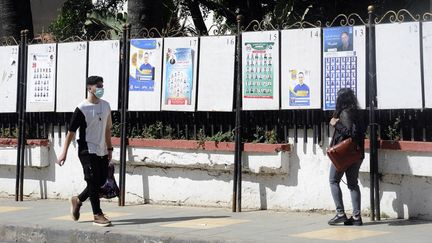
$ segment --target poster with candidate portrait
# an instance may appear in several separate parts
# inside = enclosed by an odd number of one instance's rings
[[[58,43],[57,87],[56,90],[57,93],[56,98],[57,102],[56,109],[57,112],[73,112],[78,104],[86,97],[86,86],[87,64],[87,49],[88,47],[87,42],[71,42],[67,43]]]
[[[334,110],[336,105],[337,93],[341,88],[348,88],[353,90],[358,100],[360,108],[366,108],[366,77],[365,73],[366,67],[366,53],[365,49],[366,45],[366,34],[365,26],[343,26],[339,27],[323,28],[323,46],[324,50],[323,57],[323,110]]]
[[[375,26],[376,48],[376,70],[377,92],[377,101],[379,109],[419,109],[423,107],[422,96],[422,87],[420,45],[420,22],[409,22],[403,23],[380,24]],[[397,38],[394,37],[397,32]]]
[[[17,100],[17,90],[18,58],[18,46],[2,46],[0,49],[0,109],[0,113],[7,113],[16,112]]]
[[[128,109],[132,111],[160,111],[161,86],[162,64],[162,38],[157,38],[155,39],[132,39],[130,42],[130,54],[129,77],[129,104]]]
[[[279,109],[279,31],[265,31],[263,32],[246,32],[242,33],[242,102],[244,110],[275,110]]]
[[[164,50],[163,54],[164,58],[162,101],[162,110],[183,111],[195,111],[196,97],[196,84],[197,66],[198,44],[198,37],[185,37],[183,38],[168,38],[164,39]]]
[[[94,75],[103,77],[104,83],[104,87],[105,91],[102,99],[103,99],[109,102],[112,110],[117,110],[118,108],[119,79],[120,61],[120,42],[117,40],[104,40],[102,41],[93,41],[89,42],[89,57],[88,76],[94,76]]]
[[[311,28],[307,29],[281,30],[281,66],[282,70],[281,83],[282,109],[317,109],[321,108],[321,28]]]
[[[38,44],[36,45],[28,45],[27,68],[27,95],[26,112],[52,112],[55,108],[55,91],[56,83],[55,85],[56,75],[56,44]]]
[[[425,108],[432,108],[432,22],[424,22],[422,23],[423,29],[423,59],[424,81],[424,86],[425,104]]]

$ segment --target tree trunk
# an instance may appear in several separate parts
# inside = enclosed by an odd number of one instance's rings
[[[17,40],[18,39],[20,35],[20,31],[18,21],[18,12],[17,7],[14,0],[0,0],[0,37],[14,36]]]
[[[194,23],[196,31],[201,35],[208,35],[207,27],[206,26],[200,9],[199,4],[197,0],[187,0],[187,5],[191,14],[192,19]]]
[[[20,35],[20,31],[25,29],[29,29],[29,38],[33,38],[33,29],[30,2],[29,0],[0,0],[0,36],[3,37],[12,36],[19,41]]]
[[[159,32],[165,27],[167,20],[163,14],[166,13],[166,6],[162,0],[157,1],[147,0],[128,0],[128,21],[131,25],[131,35],[134,36],[138,34],[142,29],[147,29],[156,28]]]

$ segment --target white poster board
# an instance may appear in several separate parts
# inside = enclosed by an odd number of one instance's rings
[[[27,79],[26,112],[53,112],[55,109],[55,92],[56,84],[55,86],[56,70],[56,43],[52,44],[44,44],[30,45],[28,46],[27,67]]]
[[[242,33],[242,100],[243,110],[279,110],[279,31],[265,31],[263,32],[246,32]]]
[[[106,40],[102,41],[95,41],[89,42],[89,57],[88,76],[99,76],[103,77],[105,93],[102,99],[103,99],[109,102],[112,110],[117,110],[118,108],[119,77],[120,61],[120,44],[118,40]]]
[[[281,69],[282,75],[281,80],[281,93],[282,109],[321,109],[321,28],[310,28],[308,29],[303,29],[283,30],[281,33]]]
[[[18,46],[2,46],[0,49],[0,109],[0,113],[9,113],[16,112],[18,87],[17,83],[18,67]]]
[[[198,111],[233,111],[234,82],[235,56],[236,39],[235,36],[213,36],[211,37],[201,37],[200,42],[200,56],[198,92]]]
[[[413,22],[409,23],[397,23],[376,25],[376,61],[377,83],[377,101],[379,109],[414,109],[422,108],[422,92],[421,77],[420,54],[420,26],[419,22]],[[397,32],[397,38],[395,35]]]
[[[128,109],[132,111],[160,111],[161,89],[162,61],[162,41],[161,37],[156,39],[132,39],[130,42],[130,54],[129,77],[129,104]]]
[[[196,37],[183,37],[179,38],[164,38],[164,65],[162,91],[162,110],[179,111],[195,111],[196,97],[197,64],[199,39]]]
[[[77,106],[86,96],[86,83],[87,61],[87,42],[72,42],[68,43],[58,43],[57,76],[57,84],[56,93],[57,103],[56,112],[73,112]]]
[[[337,93],[341,88],[351,88],[356,96],[361,109],[366,109],[366,30],[365,26],[343,26],[339,27],[324,28],[323,33],[323,110],[334,110],[336,105]]]
[[[425,108],[432,108],[432,22],[424,22],[422,23],[423,29],[423,58],[424,80],[424,86],[425,104]]]

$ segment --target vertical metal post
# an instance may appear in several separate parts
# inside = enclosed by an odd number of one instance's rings
[[[242,99],[241,101],[242,93],[242,49],[241,28],[242,20],[243,16],[239,15],[237,17],[237,53],[236,57],[237,65],[236,90],[236,98],[235,131],[235,153],[234,164],[233,183],[232,212],[241,212],[241,195],[242,173],[242,153],[241,130],[242,130],[241,121]]]
[[[119,180],[120,188],[120,195],[119,206],[125,206],[125,187],[126,167],[127,133],[127,127],[126,120],[127,114],[128,92],[129,91],[128,76],[129,48],[129,31],[130,29],[128,24],[123,25],[123,34],[122,38],[123,42],[122,49],[122,57],[121,82],[122,86],[121,91],[121,125],[120,123],[121,129],[120,158],[120,182]]]
[[[370,5],[368,8],[369,19],[368,22],[368,59],[369,97],[368,101],[369,105],[369,120],[370,142],[370,171],[371,201],[371,220],[380,220],[379,187],[378,162],[378,156],[377,127],[375,121],[376,92],[376,82],[375,59],[375,50],[374,31],[373,18],[374,6]]]
[[[25,51],[24,35],[24,31],[23,29],[20,33],[19,57],[18,60],[18,87],[17,85],[18,91],[17,104],[18,122],[17,127],[18,125],[18,138],[17,151],[16,174],[15,197],[15,201],[19,201],[19,196],[20,190],[19,192],[20,184],[20,179],[21,153],[21,145],[20,141],[21,137],[20,134],[22,133],[21,129],[22,115],[22,107],[23,109],[22,103],[23,103],[22,99],[23,95],[22,96],[23,80],[23,72],[24,60],[23,55]]]
[[[20,197],[19,200],[23,202],[23,196],[24,176],[24,169],[25,155],[26,139],[25,135],[26,127],[25,119],[26,105],[26,95],[27,73],[26,74],[27,67],[27,41],[29,30],[25,29],[24,32],[23,54],[22,81],[22,90],[21,119],[21,124],[19,142],[20,146],[20,184],[19,193]]]

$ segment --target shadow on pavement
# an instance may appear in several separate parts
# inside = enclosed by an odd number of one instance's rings
[[[195,216],[193,217],[183,217],[163,218],[137,218],[129,219],[111,220],[114,226],[115,225],[133,225],[146,224],[157,223],[170,222],[183,221],[199,219],[206,218],[229,218],[229,216]],[[93,221],[80,221],[80,223],[86,223],[91,222]]]
[[[407,219],[389,219],[391,220],[386,220],[369,222],[365,222],[364,224],[365,226],[372,225],[382,225],[386,224],[390,226],[402,226],[413,225],[428,224],[432,224],[432,221],[421,220],[411,219],[405,220]]]

